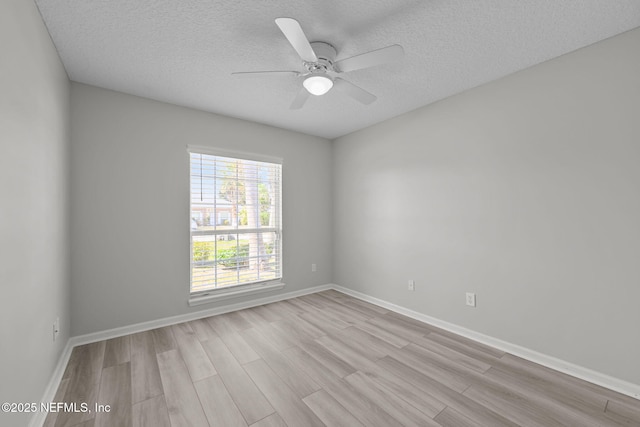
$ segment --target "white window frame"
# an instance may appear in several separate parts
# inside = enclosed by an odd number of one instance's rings
[[[221,300],[240,297],[253,294],[282,289],[286,286],[282,281],[283,274],[282,267],[283,248],[282,237],[282,159],[280,158],[232,150],[228,150],[202,146],[187,145],[187,158],[189,165],[189,220],[190,240],[189,249],[190,257],[189,268],[190,272],[189,287],[189,305],[193,306]],[[212,235],[229,234],[229,230],[223,231],[214,230],[203,232],[191,229],[191,167],[190,160],[191,154],[200,154],[275,164],[280,165],[279,191],[277,191],[277,200],[275,201],[280,219],[279,227],[271,228],[263,227],[256,229],[242,229],[240,234],[246,234],[260,232],[275,232],[279,243],[279,265],[280,277],[258,282],[244,283],[200,291],[192,292],[193,235]],[[233,234],[235,234],[240,230],[236,230]]]

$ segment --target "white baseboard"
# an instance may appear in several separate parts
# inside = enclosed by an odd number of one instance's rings
[[[640,400],[640,385],[634,384],[557,358],[468,329],[406,308],[397,305],[332,283],[331,287],[335,290],[406,316],[468,338],[555,370],[629,396]]]
[[[122,336],[166,326],[207,317],[262,305],[322,291],[331,289],[332,285],[327,284],[260,298],[258,298],[247,301],[179,315],[154,320],[98,332],[72,337],[70,340],[72,347]]]
[[[69,360],[73,347],[71,344],[71,340],[68,340],[60,356],[40,402],[54,402],[56,392],[62,379],[65,370]],[[36,411],[30,420],[28,426],[31,427],[38,427],[43,425],[48,414],[48,412]]]

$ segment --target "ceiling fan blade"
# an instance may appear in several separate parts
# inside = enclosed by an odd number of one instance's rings
[[[317,62],[318,58],[313,50],[298,21],[292,18],[278,18],[274,20],[278,26],[298,54],[304,61],[311,62]]]
[[[305,104],[307,100],[310,96],[310,94],[303,86],[292,103],[290,107],[290,109],[300,109]]]
[[[334,87],[351,97],[360,102],[364,104],[370,104],[375,101],[377,97],[356,85],[340,78],[334,78]]]
[[[300,73],[296,71],[253,71],[249,72],[234,72],[230,74],[239,77],[269,77],[288,76],[292,76],[296,77],[300,75]]]
[[[399,60],[404,54],[403,48],[399,45],[395,44],[390,46],[375,50],[338,61],[333,65],[341,72],[347,72],[392,62]]]

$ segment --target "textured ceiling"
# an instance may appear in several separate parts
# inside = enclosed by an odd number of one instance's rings
[[[71,79],[80,82],[158,100],[258,122],[332,139],[634,28],[640,26],[640,0],[289,0],[267,1],[245,0],[35,0]],[[310,41],[325,41],[336,47],[339,59],[396,43],[404,46],[405,56],[400,62],[343,74],[344,78],[379,96],[372,105],[363,105],[335,90],[323,96],[310,98],[302,110],[289,110],[302,82],[297,77],[240,78],[230,75],[235,71],[274,70],[302,70],[301,61],[274,22],[277,17],[296,17]]]

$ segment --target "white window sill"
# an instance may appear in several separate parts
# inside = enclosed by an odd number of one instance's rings
[[[188,306],[196,306],[228,299],[237,298],[260,293],[282,289],[286,286],[285,283],[277,282],[277,283],[248,287],[212,290],[205,294],[191,297],[188,301]]]

